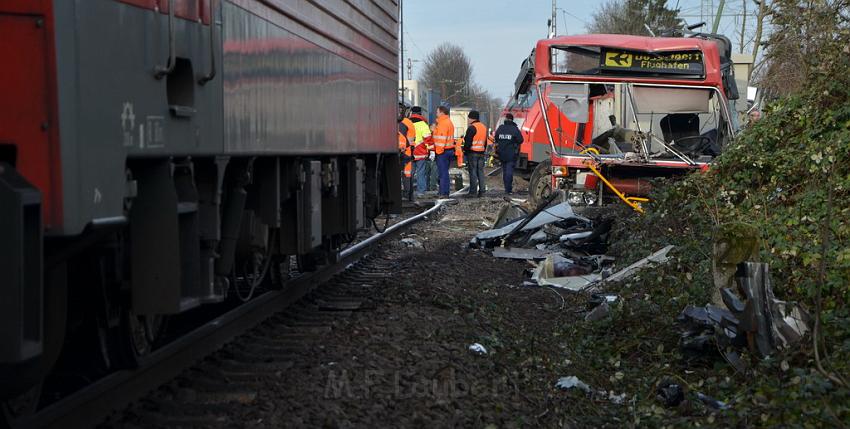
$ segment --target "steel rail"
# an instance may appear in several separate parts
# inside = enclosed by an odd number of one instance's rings
[[[122,409],[142,396],[173,379],[196,362],[214,352],[237,336],[247,331],[298,300],[369,253],[373,246],[394,235],[401,230],[440,210],[448,200],[437,200],[433,207],[417,215],[393,225],[382,233],[377,234],[341,252],[337,261],[322,268],[318,272],[304,274],[286,283],[282,290],[268,292],[208,322],[147,356],[139,368],[131,370],[122,370],[107,376],[76,393],[31,415],[11,422],[13,428],[55,428],[86,427],[97,425],[111,413]]]

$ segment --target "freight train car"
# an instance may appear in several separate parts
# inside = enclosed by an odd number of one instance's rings
[[[303,272],[335,257],[340,247],[377,216],[400,211],[399,166],[395,145],[398,4],[396,0],[347,1],[221,0],[6,0],[0,3],[0,274],[0,399],[15,398],[39,385],[60,354],[83,354],[105,370],[134,364],[156,345],[166,318],[237,296],[246,300],[257,285],[279,280],[293,258]]]

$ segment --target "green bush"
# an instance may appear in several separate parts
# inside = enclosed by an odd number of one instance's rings
[[[657,187],[645,216],[629,216],[615,228],[612,253],[625,260],[635,260],[668,244],[677,244],[674,277],[661,277],[665,271],[637,280],[631,289],[653,291],[656,300],[675,294],[677,304],[707,304],[714,289],[711,270],[712,246],[716,234],[730,225],[743,223],[759,233],[761,245],[760,260],[770,264],[775,292],[780,299],[802,302],[812,313],[821,313],[820,356],[828,355],[827,370],[847,379],[850,372],[850,239],[850,142],[850,72],[831,79],[823,78],[808,85],[815,90],[777,100],[767,108],[763,119],[739,135],[709,169]],[[719,390],[729,397],[738,398],[735,413],[727,415],[728,423],[741,424],[740,417],[763,412],[760,423],[829,425],[850,418],[850,408],[846,405],[850,392],[816,369],[812,338],[808,335],[803,343],[753,367],[750,375],[742,383]],[[676,316],[674,311],[661,306],[656,326]],[[765,398],[759,403],[747,401],[751,397]]]
[[[658,404],[650,397],[638,402],[637,413],[645,424],[736,426],[830,427],[850,423],[850,389],[845,385],[850,376],[850,216],[850,31],[848,22],[833,10],[847,11],[850,5],[831,0],[801,10],[797,1],[776,0],[773,4],[774,39],[798,37],[801,56],[787,55],[779,50],[792,44],[768,43],[768,59],[781,71],[783,58],[802,58],[798,63],[805,78],[800,91],[769,104],[762,120],[740,134],[709,169],[657,187],[644,216],[623,216],[614,229],[610,252],[622,260],[634,261],[668,244],[677,245],[672,262],[621,286],[620,294],[640,296],[658,306],[639,317],[611,320],[608,332],[641,332],[635,325],[653,325],[658,333],[678,329],[670,323],[686,304],[703,305],[710,301],[714,287],[712,275],[712,246],[716,236],[738,224],[758,232],[761,245],[759,259],[769,264],[777,298],[802,303],[811,313],[820,315],[819,357],[825,371],[819,370],[811,334],[802,343],[762,361],[743,352],[751,366],[745,374],[737,374],[730,366],[715,362],[715,368],[697,367],[682,361],[674,353],[657,356],[658,368],[641,368],[643,384],[652,383],[670,370],[691,385],[706,383],[702,388],[733,405],[731,410],[717,414],[717,421],[681,410],[640,413]],[[726,382],[707,382],[715,378]]]

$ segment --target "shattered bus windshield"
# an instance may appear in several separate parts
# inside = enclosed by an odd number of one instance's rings
[[[716,88],[686,86],[621,83],[560,83],[550,82],[542,85],[549,107],[549,129],[555,147],[564,155],[589,150],[610,157],[638,157],[647,161],[654,159],[675,159],[687,162],[707,162],[719,154],[732,134],[721,95]]]

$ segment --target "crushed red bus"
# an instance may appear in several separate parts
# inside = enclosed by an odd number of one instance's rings
[[[648,179],[679,175],[697,169],[704,169],[734,137],[735,130],[730,118],[729,99],[737,98],[728,41],[721,37],[658,38],[598,34],[560,37],[539,41],[531,56],[524,62],[516,84],[516,93],[504,111],[513,114],[525,137],[517,167],[530,179],[530,198],[536,202],[546,198],[552,189],[563,189],[572,204],[600,205],[620,199],[639,211],[651,187]]]

